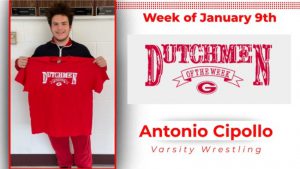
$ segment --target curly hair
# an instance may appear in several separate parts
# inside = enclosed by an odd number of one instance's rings
[[[74,14],[71,9],[66,3],[62,2],[57,2],[59,3],[54,3],[52,7],[47,11],[47,14],[46,14],[49,25],[51,26],[52,20],[52,18],[56,15],[63,15],[68,17],[70,27],[72,25],[73,19]]]

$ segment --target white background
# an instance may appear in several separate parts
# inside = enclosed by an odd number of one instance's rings
[[[300,168],[299,158],[300,156],[300,133],[299,135],[300,126],[298,121],[300,105],[299,89],[300,81],[299,53],[300,37],[299,10],[134,10],[118,10],[117,22],[118,43],[118,95],[118,168],[121,169],[154,169],[180,169],[184,168],[195,169],[201,168],[212,169],[254,169],[266,169],[283,168],[296,169]],[[291,36],[291,104],[231,104],[229,105],[223,104],[135,104],[129,105],[127,98],[127,78],[128,62],[127,49],[128,35],[148,35],[154,35],[201,35],[205,34],[222,35],[262,35],[285,34]],[[142,125],[149,123],[163,121],[229,121],[233,120],[244,121],[260,121],[264,124],[270,124],[274,132],[273,138],[260,141],[242,142],[228,142],[166,141],[148,140],[140,139],[138,136]],[[240,23],[154,23],[145,23],[143,17],[143,12],[156,12],[162,14],[169,14],[173,12],[180,14],[189,14],[195,12],[206,12],[212,14],[254,14],[258,12],[263,12],[267,13],[271,12],[277,16],[277,23],[256,23],[252,22],[247,25]],[[263,147],[262,154],[258,155],[248,154],[212,154],[210,155],[198,153],[192,155],[178,154],[157,154],[151,153],[151,145],[166,146],[199,146],[208,144],[225,146],[228,145],[258,145]]]
[[[202,104],[204,103],[211,104],[221,103],[225,104],[250,103],[264,104],[273,103],[279,104],[286,103],[290,103],[290,36],[284,35],[270,35],[266,36],[258,35],[233,35],[186,35],[182,36],[176,35],[152,35],[128,36],[128,43],[128,104]],[[252,44],[271,44],[270,55],[270,84],[267,86],[263,85],[259,86],[254,86],[256,60],[254,47],[249,54],[252,58],[252,63],[218,64],[199,64],[187,63],[185,64],[179,63],[181,52],[177,52],[175,63],[167,63],[163,62],[163,70],[159,84],[155,86],[144,86],[147,79],[148,71],[148,53],[144,46],[149,44],[157,45],[163,54],[162,44],[170,44],[176,44]],[[173,80],[181,75],[182,70],[199,66],[216,66],[226,68],[235,71],[235,75],[244,80],[238,82],[240,87],[234,85],[226,82],[222,78],[210,77],[203,77],[193,78],[192,81],[177,88],[176,86],[178,82]],[[210,95],[204,95],[198,92],[196,87],[198,83],[206,80],[210,80],[214,82],[218,85],[218,90],[214,93]],[[237,61],[239,57],[239,52],[237,49]],[[188,55],[186,60],[190,62]],[[283,87],[287,90],[282,90]]]
[[[1,72],[0,79],[0,88],[1,92],[0,103],[1,110],[0,117],[0,149],[0,168],[7,168],[8,164],[8,157],[7,159],[8,151],[8,39],[7,41],[8,35],[8,2],[6,1],[0,1],[0,5],[1,17],[0,22],[1,28],[0,26],[1,31],[0,48],[1,55],[0,60],[1,65],[0,68],[0,74]]]

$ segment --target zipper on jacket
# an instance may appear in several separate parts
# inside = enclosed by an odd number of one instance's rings
[[[60,47],[58,44],[57,46],[59,50],[59,57],[62,57],[62,49],[65,47]]]

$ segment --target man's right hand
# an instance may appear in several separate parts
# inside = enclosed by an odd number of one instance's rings
[[[26,68],[28,61],[28,57],[21,56],[21,58],[20,56],[17,60],[17,66],[20,68]]]

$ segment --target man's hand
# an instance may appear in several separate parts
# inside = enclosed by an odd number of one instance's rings
[[[17,66],[20,68],[26,68],[28,61],[28,57],[21,56],[21,58],[20,56],[17,60]]]
[[[100,56],[96,58],[93,63],[96,63],[99,67],[103,67],[107,66],[106,60],[101,56]]]

